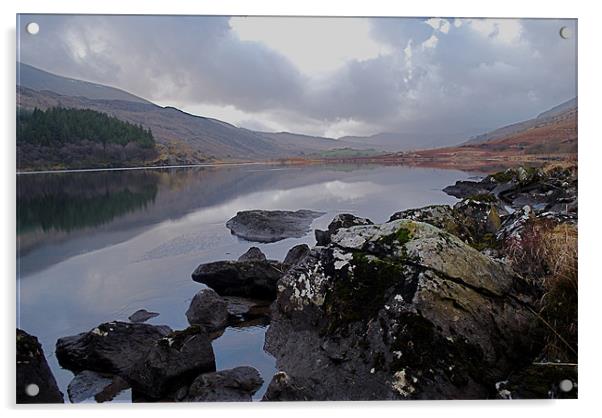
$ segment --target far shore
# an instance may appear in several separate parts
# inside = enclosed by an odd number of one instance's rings
[[[254,161],[219,161],[207,163],[171,165],[157,165],[126,167],[71,169],[29,170],[17,171],[17,175],[96,172],[159,169],[206,167],[217,167],[263,165],[303,165],[326,164],[388,165],[398,165],[447,169],[454,169],[468,171],[477,171],[485,173],[491,173],[504,168],[515,167],[521,165],[530,165],[537,166],[552,162],[576,160],[576,155],[572,154],[520,155],[504,155],[469,158],[460,158],[456,155],[432,156],[426,157],[409,154],[384,154],[384,155],[364,157],[326,158],[286,158],[274,160]]]

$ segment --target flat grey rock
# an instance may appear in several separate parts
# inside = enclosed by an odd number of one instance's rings
[[[267,243],[279,241],[288,238],[300,238],[307,234],[310,230],[310,226],[314,219],[323,215],[326,213],[302,209],[297,211],[281,211],[251,210],[238,212],[236,216],[230,219],[226,224],[233,234],[248,241]]]

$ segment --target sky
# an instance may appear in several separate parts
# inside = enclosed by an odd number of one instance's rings
[[[239,17],[171,16],[23,15],[19,22],[19,59],[23,62],[56,74],[117,87],[161,105],[174,106],[194,114],[212,117],[246,128],[265,131],[285,131],[336,138],[348,135],[366,136],[383,132],[433,134],[444,145],[528,118],[576,96],[577,29],[575,20],[525,19],[383,18]],[[38,35],[28,35],[24,28],[32,20],[40,26]],[[564,40],[559,33],[561,26],[571,29],[572,37]]]

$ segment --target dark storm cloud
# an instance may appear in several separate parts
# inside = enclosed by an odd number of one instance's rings
[[[387,49],[366,58],[351,57],[331,72],[312,74],[295,65],[295,54],[327,53],[319,42],[305,45],[291,36],[291,53],[271,47],[268,42],[242,40],[231,26],[227,17],[35,16],[41,27],[39,36],[22,36],[20,60],[55,73],[116,86],[149,99],[190,108],[201,105],[234,109],[238,116],[228,122],[240,122],[246,126],[276,126],[281,129],[317,134],[363,134],[389,131],[441,134],[442,143],[530,117],[576,95],[576,40],[563,40],[557,33],[561,26],[570,26],[576,34],[574,21],[544,20],[438,20],[385,18],[369,20],[371,40]],[[350,41],[358,34],[350,25],[345,25]],[[292,34],[275,32],[266,35],[285,38]],[[23,24],[34,17],[24,17]],[[313,30],[309,20],[307,30]]]
[[[231,32],[226,17],[146,16],[37,16],[36,20],[42,29],[38,36],[22,36],[21,60],[62,75],[115,85],[149,99],[160,100],[170,99],[203,101],[215,104],[230,104],[246,110],[261,110],[292,101],[301,92],[302,78],[298,71],[282,56],[257,43],[239,41]]]

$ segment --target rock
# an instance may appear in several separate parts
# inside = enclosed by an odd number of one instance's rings
[[[401,219],[406,219],[416,221],[424,222],[428,223],[455,235],[458,228],[456,215],[451,207],[447,205],[433,205],[420,208],[406,210],[394,213],[390,218],[389,222]]]
[[[519,209],[525,206],[530,206],[535,213],[552,212],[566,215],[577,212],[577,167],[541,169],[518,167],[487,176],[479,182],[469,182],[461,181],[444,189],[445,192],[459,198],[488,198],[495,197],[505,204],[515,209]]]
[[[477,195],[485,195],[490,193],[498,184],[489,177],[487,177],[479,182],[475,181],[457,181],[454,185],[445,187],[442,191],[452,196],[462,199]]]
[[[316,240],[318,245],[322,246],[327,245],[330,241],[330,237],[340,229],[343,228],[348,228],[352,226],[363,225],[370,225],[374,223],[367,218],[363,218],[350,214],[340,214],[335,216],[329,225],[327,231],[316,230],[315,233]]]
[[[306,244],[300,244],[291,248],[288,252],[283,262],[284,265],[289,266],[294,266],[300,262],[309,254],[310,250],[309,246]]]
[[[180,399],[185,402],[231,402],[252,401],[252,395],[263,385],[263,380],[257,370],[251,367],[246,366],[210,373],[202,374],[195,379],[189,388],[186,396]]]
[[[365,225],[339,229],[332,237],[330,245],[314,248],[305,260],[287,272],[280,282],[278,296],[272,307],[272,322],[267,331],[265,349],[276,357],[278,369],[285,374],[272,378],[265,400],[475,399],[490,397],[495,391],[495,384],[531,360],[543,344],[538,321],[530,307],[532,296],[530,287],[507,266],[482,254],[453,235],[428,224],[409,220],[397,220],[380,225]]]
[[[313,396],[311,391],[306,391],[304,387],[297,387],[293,385],[289,376],[285,372],[279,371],[273,377],[261,401],[307,401],[312,400]]]
[[[246,240],[265,243],[275,242],[288,238],[301,238],[309,232],[311,223],[314,219],[324,215],[324,213],[309,210],[287,211],[282,211],[250,210],[238,212],[236,216],[227,221],[226,226],[230,229],[232,233]]]
[[[527,205],[522,208],[514,212],[507,217],[502,224],[496,235],[498,241],[504,242],[510,239],[515,239],[519,238],[527,223],[534,218],[534,213],[530,206]]]
[[[37,338],[29,334],[22,330],[16,329],[16,395],[18,404],[41,403],[64,403],[63,395],[58,387],[55,379],[48,365],[42,347]],[[28,385],[37,385],[38,393],[31,397],[28,392],[35,387]]]
[[[249,250],[238,258],[238,261],[266,261],[266,257],[261,250],[257,247],[250,247]]]
[[[547,398],[558,399],[578,399],[577,369],[577,365],[549,363],[535,363],[509,376],[506,380],[496,383],[497,397],[503,399],[543,399]]]
[[[251,299],[243,297],[233,296],[225,296],[222,298],[226,301],[227,307],[227,311],[231,317],[241,317],[247,314],[254,305],[261,304],[265,304],[267,301],[256,299]]]
[[[160,315],[159,313],[154,312],[150,312],[144,309],[139,309],[141,310],[138,310],[128,317],[129,320],[134,323],[141,323],[145,322],[150,319],[151,319]]]
[[[186,316],[190,325],[196,325],[205,329],[208,333],[223,329],[228,325],[229,315],[226,301],[219,296],[213,289],[203,289],[194,296],[188,309],[186,312]]]
[[[472,246],[480,250],[497,247],[496,234],[501,227],[502,219],[508,214],[497,198],[491,196],[482,200],[475,200],[475,197],[461,200],[452,207],[445,205],[436,205],[402,211],[392,215],[389,221],[406,219],[428,223],[456,236]]]
[[[227,303],[227,309],[230,316],[229,321],[229,326],[239,328],[243,328],[249,326],[268,325],[270,320],[270,301],[244,298],[238,297],[224,297],[224,299]]]
[[[238,296],[261,299],[272,300],[275,298],[277,290],[277,283],[284,271],[284,266],[280,262],[272,260],[265,261],[220,261],[199,265],[192,275],[193,280],[204,284],[213,289],[221,296]]]
[[[69,384],[67,391],[69,399],[72,403],[79,403],[91,398],[93,398],[98,402],[103,402],[111,400],[120,392],[130,387],[129,384],[124,380],[118,376],[108,375],[95,372],[93,371],[85,370],[75,375]]]
[[[144,397],[157,400],[168,394],[171,390],[175,390],[185,384],[189,383],[200,373],[216,371],[214,354],[209,336],[201,327],[190,327],[182,331],[175,331],[156,341],[151,346],[147,357],[135,364],[128,376],[128,380],[131,384],[134,391],[141,392]]]
[[[88,370],[119,375],[123,377],[128,375],[133,365],[146,357],[155,342],[172,332],[168,326],[155,326],[147,324],[135,324],[115,321],[102,324],[90,331],[73,336],[60,338],[56,345],[56,357],[62,367],[75,372]]]
[[[95,395],[94,398],[96,402],[101,403],[113,400],[116,396],[125,390],[129,389],[130,387],[129,383],[125,380],[119,376],[115,375],[112,380],[111,384],[107,386],[100,392]]]

